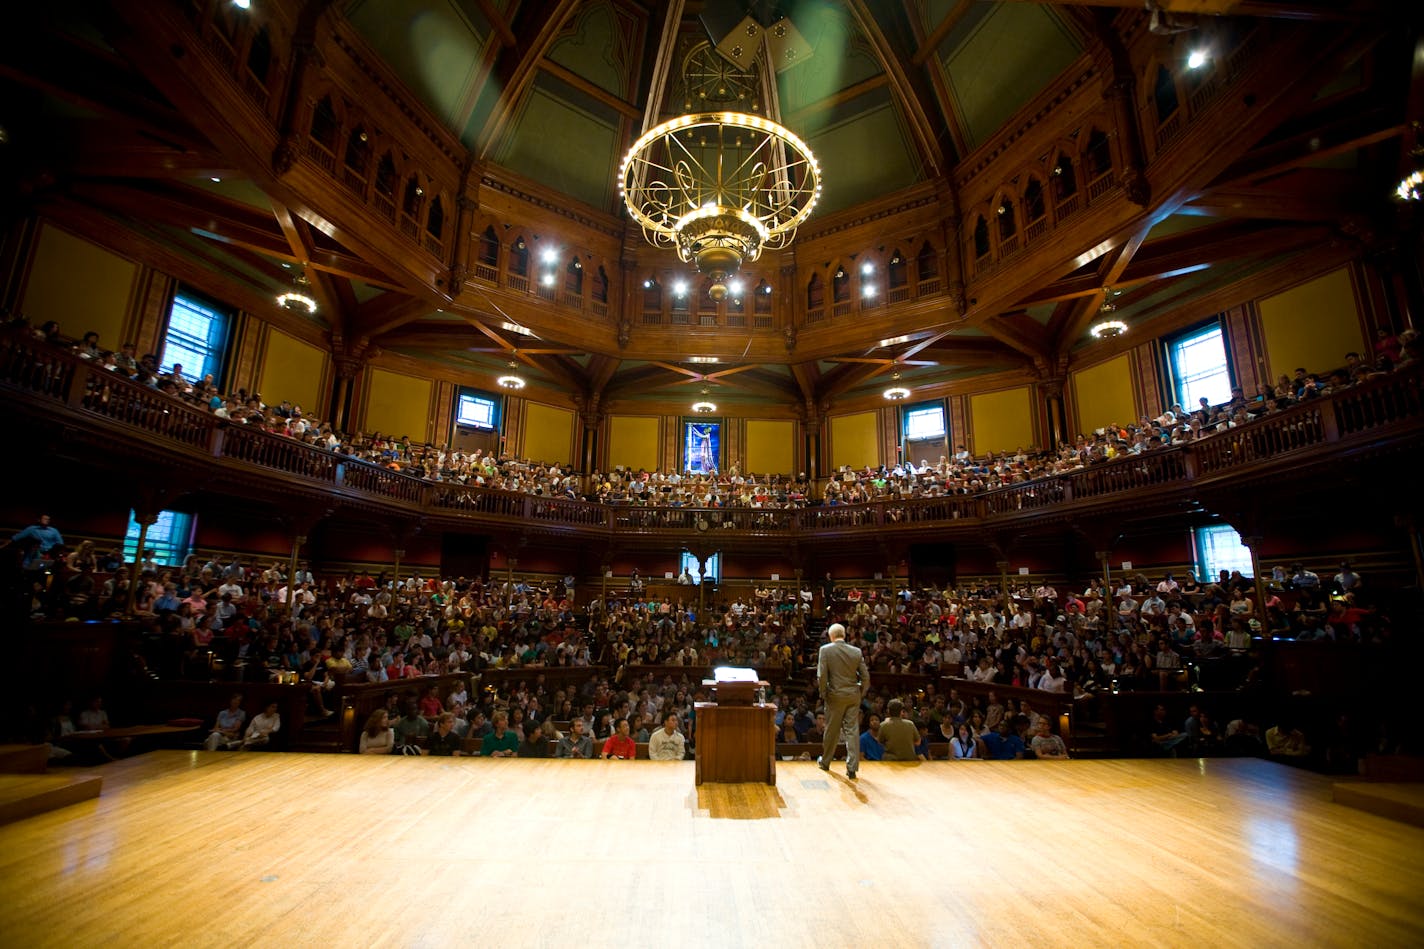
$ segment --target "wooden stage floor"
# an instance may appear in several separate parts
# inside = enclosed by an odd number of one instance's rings
[[[1424,830],[1331,803],[1331,779],[1258,760],[866,764],[856,785],[807,763],[781,763],[777,785],[693,785],[693,763],[433,759],[170,751],[106,765],[102,798],[0,827],[1,946],[617,946],[1051,946],[1404,946],[1424,944]]]

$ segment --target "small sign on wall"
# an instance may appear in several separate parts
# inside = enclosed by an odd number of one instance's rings
[[[1124,571],[1131,571],[1133,568],[1133,563],[1130,561],[1123,561],[1120,568]]]
[[[664,575],[664,579],[668,580],[672,580],[676,577],[673,572],[667,571]]]
[[[780,575],[777,573],[772,573],[770,576],[770,580],[773,582],[778,582],[780,579]]]
[[[1028,576],[1030,571],[1028,567],[1021,567],[1017,569],[1020,576]]]

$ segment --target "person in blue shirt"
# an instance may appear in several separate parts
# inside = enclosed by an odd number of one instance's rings
[[[28,543],[24,557],[23,567],[27,570],[42,569],[46,566],[51,551],[55,548],[63,545],[64,541],[59,531],[51,525],[50,515],[42,513],[36,523],[19,532],[8,540],[0,541],[0,548],[16,543]]]
[[[987,732],[983,737],[986,746],[987,756],[990,760],[1018,760],[1024,758],[1026,746],[1015,730],[1011,721],[1007,717],[999,722],[997,731]]]
[[[870,714],[868,721],[867,729],[859,736],[860,755],[863,760],[876,761],[883,761],[884,749],[878,737],[880,722],[880,717],[875,714]]]

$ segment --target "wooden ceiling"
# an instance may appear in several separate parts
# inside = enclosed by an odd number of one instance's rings
[[[708,387],[735,412],[795,413],[872,400],[895,371],[924,397],[1005,380],[1046,378],[1091,355],[1086,331],[1111,291],[1118,315],[1137,327],[1165,329],[1250,297],[1253,277],[1375,247],[1400,225],[1386,200],[1409,116],[1411,29],[1389,30],[1382,4],[1169,0],[1160,4],[1167,18],[1224,15],[1301,21],[1324,37],[1349,32],[1316,75],[1297,76],[1263,122],[1198,145],[1201,172],[1095,233],[1091,243],[1027,256],[1019,268],[964,301],[809,332],[697,327],[619,333],[533,306],[517,311],[496,292],[442,290],[434,271],[351,219],[327,212],[243,146],[243,129],[205,108],[147,13],[29,5],[0,42],[0,121],[9,139],[0,154],[7,213],[39,213],[140,257],[234,305],[338,349],[353,344],[466,385],[483,386],[513,361],[543,390],[601,404],[681,404]],[[638,255],[641,239],[618,215],[615,175],[623,150],[643,129],[681,108],[674,94],[677,53],[747,14],[789,17],[813,52],[804,64],[778,72],[762,67],[767,109],[807,137],[840,190],[820,214],[871,235],[882,196],[919,190],[941,199],[992,151],[1015,148],[1010,130],[1052,88],[1146,35],[1147,14],[1128,0],[1081,5],[963,0],[769,3],[609,0],[311,0],[268,7],[255,0],[245,16],[280,18],[298,37],[334,32],[373,78],[418,105],[407,111],[467,169],[510,169],[621,237],[625,257]],[[321,309],[307,321],[271,303],[303,266]],[[785,259],[764,270],[779,296],[799,292]],[[205,0],[154,0],[155,7],[202,8]]]

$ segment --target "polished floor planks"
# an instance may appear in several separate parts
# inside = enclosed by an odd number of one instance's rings
[[[1256,760],[866,764],[857,784],[804,763],[781,763],[777,785],[693,785],[692,763],[364,758],[357,756],[157,752],[105,767],[103,797],[0,828],[0,880],[11,900],[0,920],[0,945],[301,945],[480,946],[1197,945],[1404,945],[1424,943],[1424,830],[1333,804],[1330,779]]]

